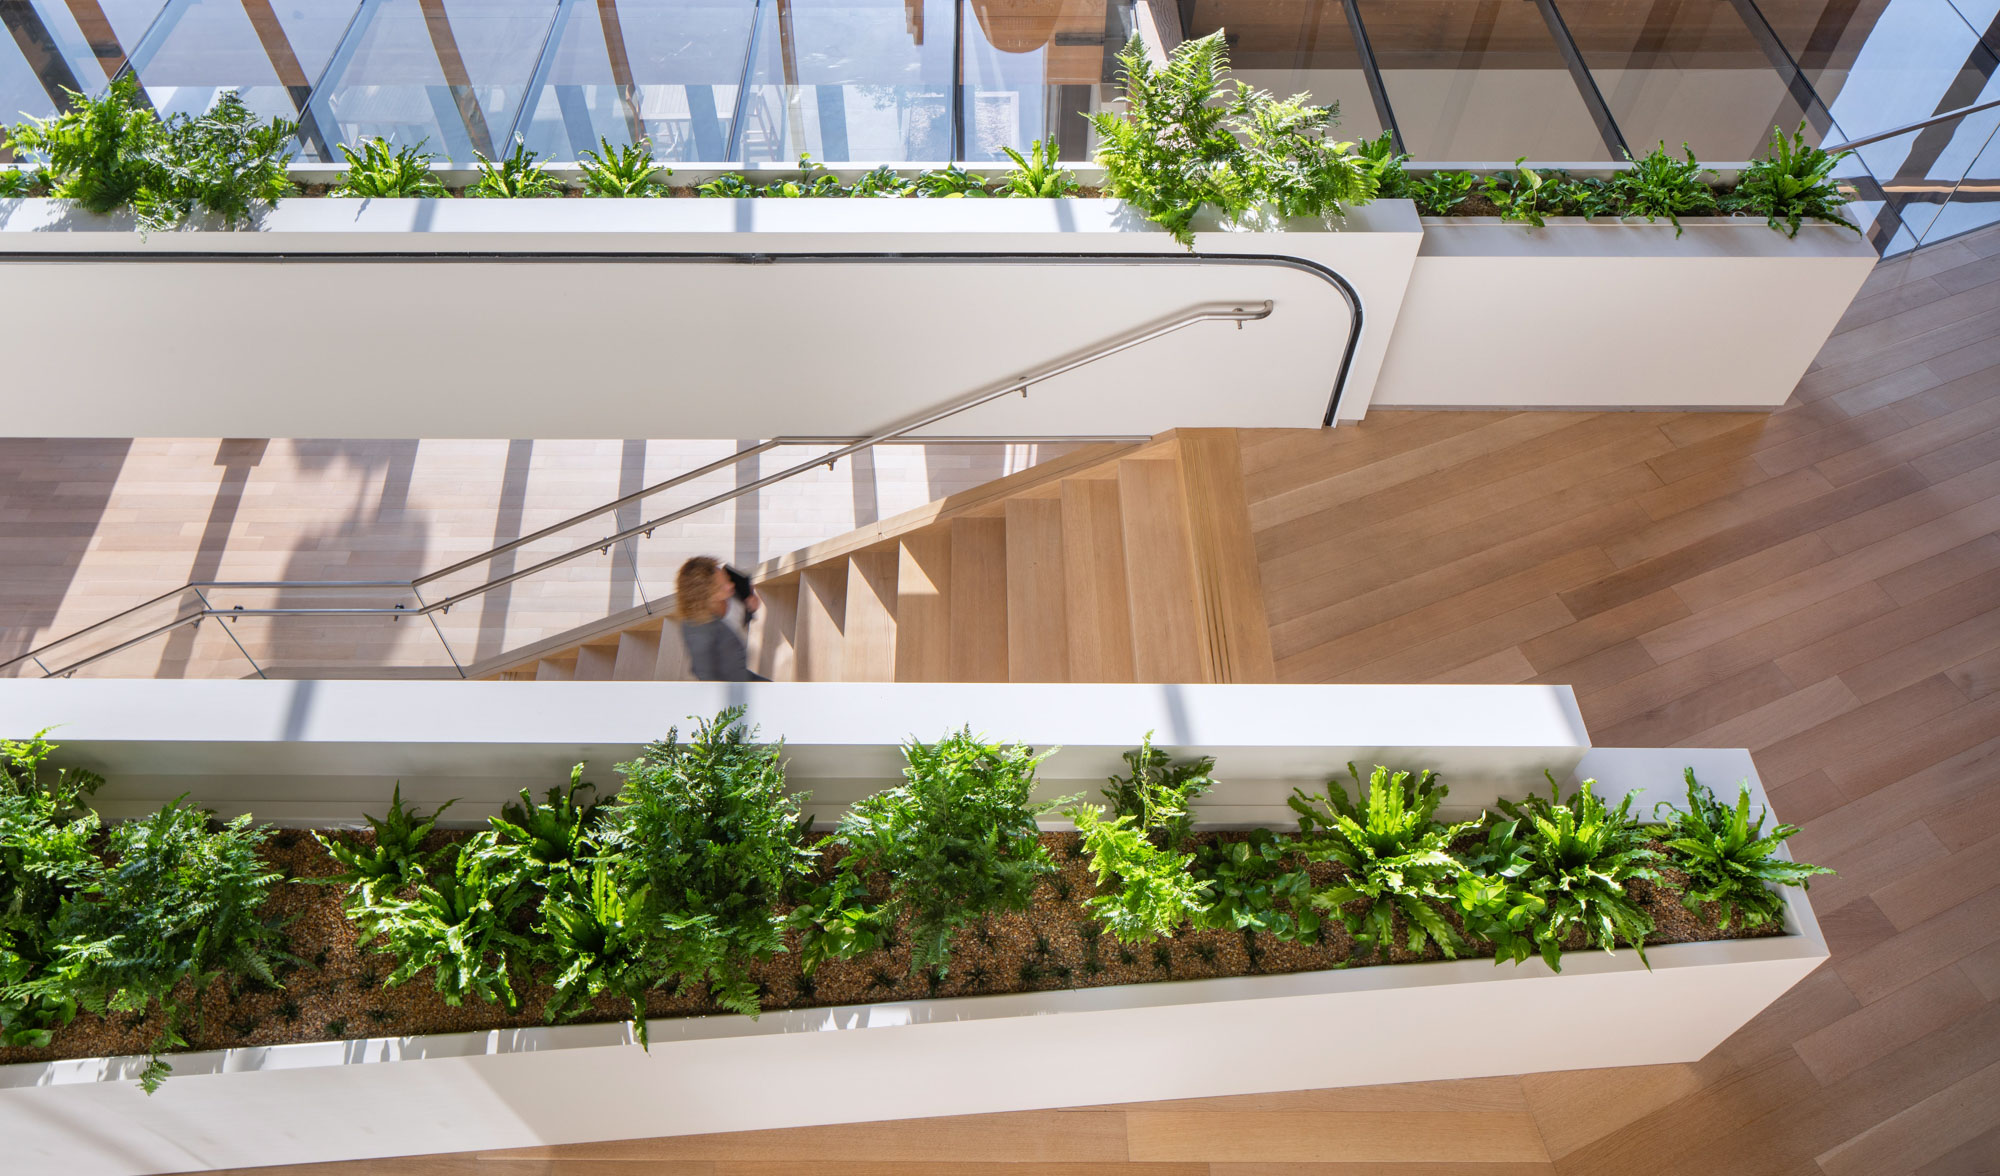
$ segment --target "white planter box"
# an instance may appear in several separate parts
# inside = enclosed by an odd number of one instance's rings
[[[1325,417],[1353,334],[1345,281],[1364,310],[1342,401],[1364,409],[1418,245],[1420,226],[1409,202],[1381,202],[1313,231],[1202,234],[1196,256],[1115,200],[360,200],[287,200],[251,229],[138,234],[129,222],[86,215],[53,200],[0,201],[0,314],[19,338],[32,338],[0,400],[10,435],[103,435],[108,422],[135,436],[677,438],[863,435],[1202,304],[1275,305],[1267,321],[1199,324],[938,424],[934,436],[1146,435],[1192,425],[1318,427]],[[107,316],[119,321],[121,348],[146,372],[81,383],[74,359]],[[70,390],[61,398],[29,393],[36,384]],[[831,253],[853,262],[797,261]]]
[[[1408,201],[1376,201],[1332,225],[1291,223],[1281,231],[1200,233],[1193,256],[1118,200],[349,200],[297,198],[247,229],[149,233],[48,200],[0,200],[0,315],[26,339],[0,399],[0,429],[21,436],[133,436],[711,438],[865,434],[1200,304],[1275,304],[1267,321],[1193,326],[935,425],[933,436],[1130,436],[1189,426],[1308,427],[1322,423],[1337,383],[1343,420],[1380,407],[1769,407],[1783,402],[1876,259],[1857,234],[1811,225],[1792,241],[1754,221],[1693,219],[1680,239],[1666,224],[1557,221],[1542,231],[1488,221],[1421,220]],[[123,349],[145,373],[84,377],[74,361],[107,315],[119,321]],[[1342,281],[1362,308],[1357,335]]]
[[[1833,225],[1807,224],[1794,240],[1750,218],[1686,218],[1681,236],[1670,223],[1552,218],[1544,230],[1473,218],[1423,218],[1424,240],[1372,401],[1375,407],[1509,408],[1513,407],[1770,409],[1784,403],[1877,261],[1876,253],[1860,234]]]
[[[150,1099],[133,1083],[137,1058],[0,1067],[0,1125],[13,1171],[81,1176],[188,1170],[1692,1060],[1698,1058],[1827,958],[1805,896],[1789,892],[1784,937],[1656,947],[1649,973],[1629,951],[1576,953],[1555,976],[1538,961],[1497,967],[1481,960],[927,1001],[652,1022],[650,1053],[627,1044],[625,1027],[600,1025],[300,1045],[176,1056],[174,1077]],[[753,715],[788,739],[795,779],[821,785],[873,775],[895,762],[894,738],[969,719],[993,735],[1069,745],[1048,763],[1053,783],[1081,784],[1149,723],[1177,749],[1215,754],[1224,786],[1209,819],[1267,806],[1259,786],[1319,778],[1348,755],[1446,765],[1459,812],[1523,791],[1530,763],[1567,764],[1613,793],[1639,788],[1642,808],[1680,795],[1680,769],[1689,764],[1720,794],[1749,778],[1758,804],[1765,796],[1745,751],[1583,749],[1566,687],[1089,687],[1099,706],[1051,687],[778,687],[746,688]],[[66,753],[111,767],[159,761],[172,772],[289,773],[348,763],[357,775],[433,765],[469,746],[458,741],[510,730],[483,770],[541,770],[581,751],[621,752],[665,723],[661,708],[708,710],[728,688],[653,684],[506,686],[522,709],[457,683],[321,683],[301,699],[298,683],[91,682],[0,682],[0,713],[61,721]],[[1050,1058],[1115,1056],[1117,1068],[1051,1064]],[[1557,1025],[1555,1032],[1494,1033],[1499,1024]],[[546,733],[566,724],[583,737],[560,743]],[[1485,773],[1470,770],[1482,755],[1507,766]],[[475,700],[464,707],[435,705],[450,694]],[[324,787],[318,775],[280,784]]]

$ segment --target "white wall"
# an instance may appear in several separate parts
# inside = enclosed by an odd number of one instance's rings
[[[1210,754],[1229,789],[1204,801],[1205,820],[1292,822],[1284,801],[1293,786],[1315,787],[1350,762],[1439,770],[1454,788],[1453,803],[1475,810],[1496,795],[1514,795],[1572,768],[1589,744],[1571,689],[1565,686],[1362,686],[781,683],[768,684],[0,679],[0,713],[17,735],[50,725],[63,762],[94,768],[111,777],[98,799],[108,814],[131,815],[186,792],[221,812],[292,822],[351,821],[382,810],[397,780],[406,799],[431,805],[458,797],[453,817],[472,818],[494,811],[523,786],[541,790],[567,779],[571,764],[589,761],[587,777],[609,790],[618,779],[612,768],[673,727],[741,702],[764,739],[785,742],[789,778],[824,816],[901,778],[903,739],[935,739],[965,724],[989,737],[1060,750],[1041,767],[1044,795],[1094,794],[1147,733],[1176,754]]]
[[[1794,241],[1758,222],[1688,221],[1679,240],[1670,225],[1562,220],[1540,230],[1494,222],[1426,218],[1424,242],[1372,401],[1375,407],[1773,408],[1784,403],[1877,261],[1873,250],[1858,234],[1833,226],[1807,226]]]
[[[132,1059],[0,1067],[0,1125],[13,1175],[109,1176],[1284,1090],[1696,1060],[1826,959],[1825,944],[1803,895],[1789,893],[1786,937],[1653,948],[1648,972],[1629,951],[1573,953],[1558,977],[1538,962],[1497,966],[1482,960],[773,1013],[654,1021],[650,1053],[628,1046],[621,1026],[585,1026],[267,1048],[180,1056],[176,1074],[150,1099],[136,1089]],[[1720,791],[1747,777],[1764,800],[1748,754],[1743,751],[1596,749],[1582,760],[1579,773],[1644,782],[1644,804],[1676,796],[1680,767],[1690,761]],[[1118,1066],[1066,1065],[1062,1059],[1116,1056]],[[1506,1025],[1559,1026],[1555,1031],[1504,1032]]]
[[[257,230],[138,234],[50,201],[0,202],[0,314],[23,347],[0,394],[0,430],[24,436],[711,438],[865,434],[1202,303],[1277,304],[1266,322],[1198,325],[939,424],[933,435],[1147,435],[1186,425],[1317,427],[1325,414],[1350,328],[1339,290],[1312,274],[1266,266],[781,265],[664,263],[623,256],[653,252],[1038,252],[1188,255],[1177,243],[1112,200],[661,201],[293,200],[273,211]],[[1329,264],[1354,284],[1369,314],[1348,393],[1364,406],[1418,246],[1419,227],[1410,204],[1385,201],[1359,210],[1332,231],[1202,235],[1202,253],[1281,253]],[[118,322],[119,363],[87,364],[106,320]],[[441,260],[426,254],[582,254],[569,260]],[[79,260],[110,251],[149,258]]]

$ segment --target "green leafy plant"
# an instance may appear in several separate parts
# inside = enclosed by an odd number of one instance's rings
[[[381,137],[361,141],[359,153],[345,144],[339,145],[349,167],[341,182],[329,192],[329,196],[363,198],[439,198],[448,196],[449,192],[430,169],[434,155],[424,150],[424,142],[398,149]]]
[[[1559,187],[1552,183],[1551,176],[1523,165],[1526,159],[1522,156],[1511,171],[1486,177],[1483,184],[1483,194],[1497,209],[1502,220],[1544,227],[1546,217],[1560,210]]]
[[[644,140],[621,147],[614,146],[607,138],[601,138],[598,150],[584,149],[579,156],[578,165],[582,172],[583,193],[588,197],[609,198],[644,198],[665,196],[666,192],[662,181],[672,174],[671,170],[653,159],[649,141]]]
[[[982,178],[952,163],[943,169],[931,169],[920,172],[910,186],[914,194],[921,197],[942,198],[985,197],[991,195]]]
[[[1415,184],[1403,167],[1411,157],[1395,150],[1393,133],[1386,130],[1374,139],[1360,140],[1354,144],[1353,153],[1357,160],[1373,174],[1377,198],[1388,199],[1408,198],[1412,196]]]
[[[1769,151],[1744,169],[1726,204],[1729,211],[1764,217],[1774,230],[1783,222],[1788,237],[1795,237],[1805,220],[1817,220],[1861,232],[1840,210],[1850,200],[1833,177],[1833,170],[1853,152],[1831,154],[1805,142],[1803,121],[1797,133],[1789,137],[1774,126]]]
[[[521,873],[483,850],[490,842],[490,833],[447,846],[407,896],[377,893],[370,902],[349,909],[358,932],[357,946],[373,945],[396,958],[397,966],[384,981],[385,988],[407,983],[426,969],[433,969],[433,986],[448,1005],[457,1006],[470,996],[513,1009],[520,1005],[514,978],[525,970],[531,942],[515,928],[515,914],[530,902],[531,894]]]
[[[489,856],[512,863],[533,881],[589,856],[592,848],[589,839],[598,807],[590,798],[595,786],[582,781],[583,764],[574,765],[568,786],[548,789],[545,802],[536,802],[526,789],[520,793],[520,803],[507,803],[498,817],[488,818],[493,836],[481,847]],[[584,794],[584,802],[578,803],[578,793]]]
[[[760,189],[740,174],[724,174],[696,186],[696,191],[699,197],[710,198],[752,198],[761,195]]]
[[[251,220],[260,206],[273,206],[295,190],[286,172],[298,124],[277,117],[261,123],[234,90],[225,90],[212,107],[200,116],[175,115],[166,120],[153,153],[157,167],[132,201],[142,226],[159,229],[175,227],[198,210],[220,217],[228,228]]]
[[[1190,799],[1211,788],[1212,757],[1174,763],[1166,753],[1152,747],[1150,731],[1139,749],[1123,754],[1130,770],[1126,777],[1114,777],[1104,793],[1117,815],[1106,820],[1099,805],[1077,805],[1066,812],[1076,824],[1100,890],[1115,879],[1115,888],[1086,900],[1085,909],[1121,942],[1136,943],[1173,934],[1205,911],[1204,896],[1213,884],[1191,873],[1194,855],[1185,851],[1191,834]]]
[[[1210,883],[1208,907],[1194,918],[1198,928],[1267,933],[1280,940],[1314,943],[1319,939],[1323,916],[1311,904],[1312,884],[1297,836],[1282,836],[1269,829],[1254,829],[1239,839],[1210,843],[1197,858],[1196,874]]]
[[[895,198],[907,195],[911,188],[910,181],[901,176],[892,165],[882,164],[861,176],[849,187],[847,195],[852,198]]]
[[[99,832],[98,819],[85,800],[103,781],[93,773],[45,766],[55,748],[41,732],[26,741],[0,741],[0,1046],[46,1046],[54,1029],[72,1020],[78,1008],[75,993],[65,987],[39,984],[56,961],[57,950],[52,925],[79,888],[88,884],[98,867],[90,845]]]
[[[1285,99],[1231,81],[1223,30],[1177,45],[1164,66],[1154,67],[1136,35],[1119,55],[1126,110],[1093,113],[1107,193],[1125,200],[1191,248],[1195,216],[1206,206],[1233,220],[1260,209],[1286,217],[1337,215],[1344,205],[1364,203],[1376,194],[1376,168],[1325,133],[1337,124],[1337,107],[1312,105],[1304,94]]]
[[[862,877],[883,876],[884,916],[891,925],[907,917],[913,974],[947,966],[953,934],[993,912],[1027,909],[1037,880],[1056,869],[1038,839],[1037,816],[1066,802],[1032,803],[1039,757],[1023,746],[984,743],[967,729],[929,744],[914,740],[904,745],[906,784],[865,798],[848,809],[833,838],[848,851],[840,866]]]
[[[813,198],[836,197],[842,195],[839,180],[822,165],[812,160],[809,154],[801,153],[799,161],[800,176],[796,179],[779,179],[765,185],[757,194],[766,198]]]
[[[753,1016],[760,1010],[760,988],[747,974],[748,963],[784,951],[784,920],[775,910],[781,896],[807,873],[816,851],[803,843],[800,798],[786,790],[781,747],[757,744],[739,706],[698,724],[692,738],[682,743],[676,730],[646,749],[639,759],[619,766],[625,782],[615,801],[602,809],[598,836],[617,892],[638,903],[636,913],[623,916],[635,923],[645,955],[686,994],[705,983],[712,999],[725,1008]]]
[[[1289,803],[1298,814],[1307,857],[1339,863],[1342,877],[1312,893],[1312,904],[1339,917],[1356,940],[1357,950],[1386,959],[1390,946],[1401,938],[1408,951],[1417,952],[1432,942],[1450,959],[1467,945],[1439,908],[1455,898],[1455,877],[1464,868],[1451,852],[1452,843],[1478,825],[1476,820],[1453,825],[1438,823],[1434,813],[1449,791],[1427,770],[1410,784],[1410,774],[1377,766],[1364,786],[1353,764],[1348,765],[1358,799],[1350,800],[1339,781],[1328,781],[1324,800],[1296,789]]]
[[[546,198],[560,196],[563,187],[562,182],[536,162],[537,154],[525,147],[525,143],[517,140],[512,151],[497,162],[475,152],[480,177],[467,189],[467,196],[475,198]]]
[[[199,1024],[201,994],[218,979],[250,978],[272,988],[280,987],[273,970],[280,961],[299,962],[283,949],[283,930],[260,910],[279,876],[257,854],[266,832],[252,827],[248,814],[212,829],[208,812],[185,803],[183,797],[151,815],[113,825],[104,837],[102,869],[65,902],[55,924],[56,963],[34,986],[70,995],[81,1007],[97,1013],[161,1014],[140,1085],[151,1093],[171,1070],[159,1054],[187,1045],[182,1029],[191,1019]]]
[[[1410,182],[1409,191],[1421,215],[1450,216],[1455,214],[1479,182],[1473,173],[1466,171],[1439,171]]]
[[[651,894],[644,886],[633,892],[622,891],[612,866],[601,860],[587,866],[580,863],[567,864],[552,875],[540,908],[533,951],[548,970],[553,991],[545,1006],[545,1018],[552,1023],[588,1010],[599,997],[609,994],[624,1000],[630,1008],[636,1040],[648,1046],[645,995],[663,980],[661,964],[647,950],[649,934],[644,922]]]
[[[1678,159],[1666,151],[1663,141],[1659,146],[1645,156],[1635,159],[1627,152],[1631,168],[1617,174],[1609,183],[1613,199],[1619,204],[1624,215],[1645,217],[1649,222],[1665,216],[1675,227],[1677,238],[1683,232],[1679,217],[1712,214],[1720,209],[1715,193],[1703,177],[1712,173],[1701,166],[1684,142],[1684,158]]]
[[[36,169],[28,168],[0,167],[0,198],[9,199],[25,197],[33,194],[42,184],[45,177]]]
[[[1073,195],[1079,187],[1074,175],[1059,164],[1057,142],[1052,138],[1045,142],[1041,140],[1033,141],[1025,157],[1009,145],[1002,148],[1014,165],[1003,178],[998,194],[1005,197],[1050,199]]]
[[[345,903],[350,911],[371,905],[377,898],[390,896],[420,881],[432,855],[421,852],[421,845],[453,801],[448,801],[426,817],[402,804],[399,781],[394,789],[389,813],[383,818],[363,815],[373,832],[372,845],[352,836],[314,832],[312,836],[342,869],[340,873],[308,881],[351,887]]]
[[[1720,909],[1720,928],[1727,930],[1736,919],[1746,926],[1757,927],[1782,917],[1784,905],[1774,886],[1809,886],[1811,876],[1832,873],[1828,868],[1775,857],[1779,845],[1800,831],[1797,826],[1778,824],[1768,835],[1763,832],[1767,811],[1750,820],[1750,790],[1747,780],[1742,782],[1735,806],[1721,804],[1707,787],[1699,784],[1691,766],[1684,771],[1688,806],[1685,810],[1663,801],[1654,810],[1668,809],[1671,836],[1664,839],[1667,863],[1687,873],[1689,881],[1681,896],[1685,908],[1698,912],[1703,903],[1716,903]]]
[[[1493,941],[1497,960],[1524,960],[1532,946],[1552,969],[1560,970],[1560,955],[1574,934],[1585,945],[1611,951],[1621,942],[1634,948],[1644,962],[1644,940],[1654,927],[1651,917],[1626,893],[1626,882],[1659,877],[1653,865],[1658,857],[1630,812],[1631,793],[1613,810],[1594,794],[1595,780],[1587,780],[1566,800],[1551,776],[1549,797],[1534,796],[1519,804],[1503,800],[1497,805],[1508,820],[1489,826],[1486,849],[1468,859],[1472,870],[1490,881],[1461,890],[1460,903],[1469,929]]]
[[[152,109],[141,100],[135,78],[128,74],[115,80],[98,99],[67,90],[70,108],[50,119],[30,119],[14,128],[6,143],[13,152],[37,162],[45,176],[51,197],[73,200],[90,212],[106,214],[130,204],[153,180],[158,168],[153,156],[165,133]]]

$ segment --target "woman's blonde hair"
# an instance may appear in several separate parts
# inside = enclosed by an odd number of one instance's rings
[[[714,619],[712,605],[716,576],[722,571],[719,561],[706,555],[689,558],[681,567],[676,577],[675,619],[684,622],[703,623]]]

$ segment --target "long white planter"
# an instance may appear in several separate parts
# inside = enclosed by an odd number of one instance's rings
[[[25,339],[0,398],[0,428],[12,435],[202,435],[321,437],[748,437],[863,434],[1200,304],[1274,304],[1264,322],[1192,326],[934,426],[934,436],[1145,435],[1180,426],[1299,427],[1321,424],[1338,382],[1342,420],[1382,407],[1769,407],[1783,402],[1875,260],[1855,233],[1813,225],[1792,241],[1754,221],[1690,220],[1682,237],[1666,224],[1552,222],[1548,228],[1418,218],[1409,201],[1376,201],[1336,223],[1198,234],[1195,257],[1118,200],[374,200],[292,199],[250,229],[149,233],[48,200],[0,200],[0,315]],[[93,375],[73,363],[108,316],[145,376]],[[1359,335],[1342,282],[1361,308]],[[1672,362],[1697,347],[1701,367]]]
[[[1314,786],[1349,762],[1429,766],[1448,775],[1456,804],[1475,811],[1496,795],[1516,795],[1541,782],[1544,770],[1566,776],[1590,744],[1572,693],[1567,686],[1377,686],[917,684],[509,683],[410,681],[204,681],[0,679],[0,729],[29,731],[53,724],[65,762],[98,769],[112,781],[96,799],[107,814],[127,816],[184,793],[228,816],[243,811],[290,823],[350,822],[383,808],[394,784],[413,802],[460,800],[452,815],[478,819],[524,788],[543,789],[567,778],[572,764],[587,761],[592,781],[615,785],[614,766],[675,727],[741,703],[764,739],[785,743],[790,778],[825,816],[901,778],[903,740],[934,739],[967,724],[990,737],[1061,749],[1041,766],[1044,794],[1094,793],[1150,730],[1161,747],[1214,756],[1231,793],[1204,802],[1205,820],[1291,822],[1284,800],[1294,785]]]
[[[1198,258],[1117,200],[290,200],[249,229],[138,234],[128,222],[80,214],[57,200],[0,201],[0,315],[20,337],[38,339],[0,394],[0,427],[14,435],[122,435],[324,437],[734,437],[864,435],[1199,305],[1274,305],[1264,322],[1195,325],[938,424],[932,436],[1146,435],[1192,425],[1318,427],[1355,341],[1342,398],[1349,416],[1364,410],[1416,252],[1421,228],[1409,202],[1381,202],[1315,231],[1202,234]],[[119,321],[121,347],[147,374],[90,379],[73,361],[107,317]],[[1343,282],[1362,309],[1359,337]],[[29,395],[37,382],[66,396]]]
[[[1406,1081],[1697,1059],[1822,962],[1827,950],[1804,896],[1789,894],[1784,937],[1655,947],[1648,972],[1629,951],[1569,955],[1559,976],[1538,962],[1498,966],[1482,960],[872,1005],[652,1022],[650,1053],[629,1044],[624,1026],[595,1025],[244,1049],[176,1057],[176,1075],[149,1098],[131,1081],[140,1060],[117,1058],[0,1067],[0,1128],[11,1172],[107,1176]],[[1680,768],[1689,764],[1720,790],[1745,777],[1764,801],[1749,755],[1738,750],[1592,750],[1577,767],[1612,789],[1639,786],[1644,804],[1677,796]],[[1063,1065],[1062,1058],[1118,1057],[1117,1066]]]
[[[1465,218],[1423,218],[1424,239],[1372,402],[1377,407],[1507,408],[1512,407],[1769,409],[1784,403],[1878,259],[1861,234],[1827,224],[1807,224],[1793,240],[1753,219],[1686,219],[1680,235],[1671,224],[1554,218],[1542,229]]]

